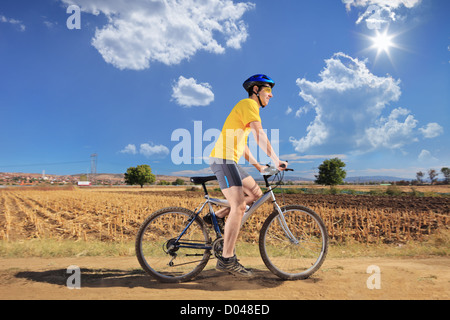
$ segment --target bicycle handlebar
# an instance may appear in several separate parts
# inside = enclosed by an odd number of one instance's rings
[[[266,164],[266,168],[260,173],[263,175],[265,183],[266,183],[266,187],[269,188],[270,186],[269,178],[272,176],[277,176],[278,174],[279,180],[276,187],[275,188],[279,186],[281,183],[283,179],[284,175],[284,171],[295,171],[292,169],[288,168],[287,169],[285,165],[280,165],[281,168],[286,168],[283,170],[279,170],[275,167],[268,164]]]
[[[268,164],[266,164],[266,168],[261,173],[266,176],[271,176],[279,173],[283,171],[278,170],[275,166],[272,166]],[[285,168],[284,171],[294,171],[294,169],[288,168],[283,164],[280,165],[281,168]]]
[[[281,168],[285,168],[285,170],[283,171],[294,171],[294,169],[288,168],[286,168],[287,167],[283,164],[280,165]]]

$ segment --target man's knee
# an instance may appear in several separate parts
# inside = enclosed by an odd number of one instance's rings
[[[256,189],[255,194],[257,198],[256,200],[260,198],[260,196],[261,198],[263,194],[261,188],[258,186],[256,186]]]
[[[249,195],[253,198],[252,201],[255,201],[260,198],[263,194],[260,187],[256,184],[249,190],[251,191],[251,195]]]
[[[261,189],[254,179],[250,177],[248,177],[243,180],[243,181],[245,193],[246,193],[248,197],[251,197],[255,199],[253,200],[256,200],[262,196],[262,192]]]
[[[239,201],[231,205],[231,211],[234,211],[242,215],[244,214],[246,207],[246,202],[244,201]],[[234,209],[236,210],[233,210]]]

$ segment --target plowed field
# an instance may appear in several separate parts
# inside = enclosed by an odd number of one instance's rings
[[[0,239],[13,240],[42,238],[113,241],[133,240],[143,220],[154,211],[169,206],[180,206],[194,210],[204,199],[201,192],[191,191],[155,191],[151,189],[144,191],[117,191],[113,189],[52,190],[0,189]],[[422,240],[442,228],[447,229],[449,224],[450,197],[377,196],[367,195],[277,194],[278,204],[300,204],[311,208],[321,216],[325,223],[331,240],[339,242],[352,239],[364,243],[400,243],[411,240]],[[266,217],[273,209],[269,202],[248,220],[241,234],[242,240],[253,242],[257,241],[260,228]]]
[[[214,260],[193,282],[178,284],[159,284],[142,271],[135,257],[112,258],[75,256],[71,258],[16,258],[12,259],[0,258],[0,299],[147,299],[182,300],[211,299],[219,300],[250,299],[259,300],[274,299],[449,299],[450,273],[450,262],[448,257],[398,258],[355,258],[339,259],[327,258],[322,268],[309,279],[302,281],[281,281],[267,270],[259,257],[242,257],[241,263],[254,269],[256,278],[249,280],[222,274],[214,270]],[[203,200],[203,194],[193,191],[179,191],[92,189],[57,190],[3,189],[0,193],[0,240],[11,241],[50,239],[67,239],[79,242],[97,240],[109,242],[132,241],[141,222],[153,211],[168,206],[181,206],[193,209]],[[442,230],[448,230],[450,207],[449,197],[436,197],[287,194],[276,196],[280,204],[300,204],[310,207],[321,215],[325,222],[331,239],[331,246],[351,239],[364,243],[390,243],[399,244],[409,241],[421,241]],[[239,241],[255,242],[264,219],[272,210],[271,204],[266,204],[244,226]],[[69,290],[65,284],[68,279],[67,268],[72,265],[81,267],[81,290]],[[366,271],[369,265],[377,265],[380,270],[381,288],[369,289],[366,282],[370,276]]]

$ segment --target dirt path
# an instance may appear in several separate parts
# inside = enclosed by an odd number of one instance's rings
[[[270,273],[258,258],[244,258],[240,261],[245,265],[253,265],[257,276],[250,280],[238,278],[220,273],[214,270],[214,261],[210,262],[205,270],[193,282],[178,284],[161,284],[144,274],[134,257],[119,258],[80,257],[47,259],[37,258],[0,259],[0,299],[66,299],[70,300],[83,299],[123,299],[194,300],[198,299],[255,300],[343,299],[450,299],[450,259],[433,257],[423,258],[364,258],[328,259],[317,273],[311,279],[300,281],[281,281]],[[81,274],[81,289],[71,289],[66,286],[68,278],[72,275],[67,273],[67,268],[72,265],[80,266]],[[367,268],[372,265],[379,266],[380,273],[379,278],[381,289],[368,289],[367,280],[372,274],[367,273]]]

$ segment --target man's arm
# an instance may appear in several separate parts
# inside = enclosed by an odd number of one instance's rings
[[[271,145],[267,136],[263,130],[261,123],[262,122],[256,121],[254,121],[250,123],[250,127],[254,136],[255,139],[258,145],[272,160],[275,166],[280,170],[284,170],[287,166],[287,162],[281,161],[280,161],[278,157],[275,153]],[[284,165],[286,167],[280,167],[280,165]]]
[[[261,170],[265,167],[261,165],[260,165],[251,153],[249,147],[248,149],[248,145],[245,145],[244,154],[245,159],[251,164],[259,171],[261,172]]]

